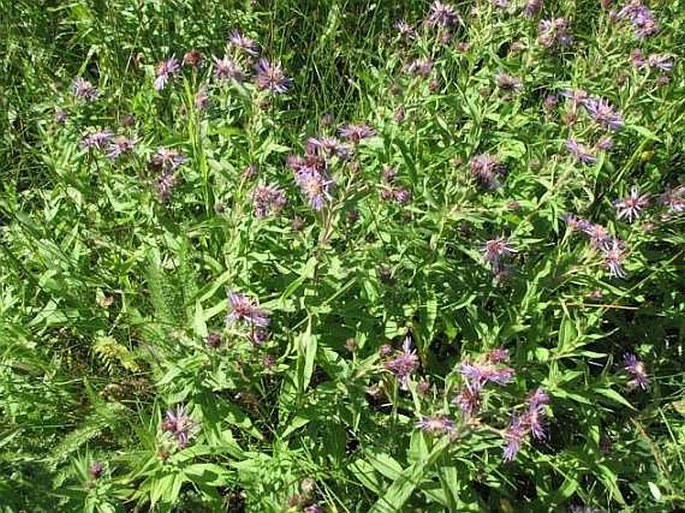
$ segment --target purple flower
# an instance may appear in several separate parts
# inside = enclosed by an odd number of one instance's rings
[[[527,0],[526,4],[524,8],[524,16],[529,19],[535,17],[541,10],[544,4],[544,0]]]
[[[496,383],[503,386],[511,382],[514,376],[514,370],[509,367],[495,365],[489,362],[475,363],[464,362],[459,365],[459,373],[467,378],[473,390],[480,390],[486,384],[490,382]]]
[[[611,149],[613,146],[613,141],[611,137],[607,136],[603,136],[597,141],[595,145],[597,149],[606,151]]]
[[[545,437],[544,422],[546,416],[544,406],[549,403],[550,400],[548,395],[542,388],[538,388],[528,397],[528,410],[524,415],[523,420],[530,430],[534,438],[541,439]]]
[[[641,195],[639,189],[635,186],[631,187],[629,196],[619,201],[615,202],[614,206],[617,208],[617,219],[627,218],[628,222],[632,222],[639,217],[642,212],[649,203],[649,195]]]
[[[423,58],[412,61],[406,68],[409,74],[417,75],[426,77],[430,74],[433,68],[434,63],[430,59]]]
[[[624,369],[629,375],[631,379],[628,383],[629,388],[634,389],[639,387],[645,390],[649,387],[649,379],[643,362],[639,360],[635,355],[631,353],[624,354]]]
[[[171,196],[172,191],[176,184],[177,179],[173,169],[169,171],[164,171],[155,183],[155,187],[157,191],[160,201],[165,202],[169,200]]]
[[[568,98],[571,102],[571,108],[575,111],[579,106],[583,105],[588,98],[588,95],[586,91],[581,89],[576,89],[572,90],[565,90],[561,92],[561,96]]]
[[[476,180],[488,189],[495,189],[501,186],[498,176],[502,176],[506,173],[506,169],[501,163],[499,157],[485,153],[474,156],[469,163],[471,172]]]
[[[162,431],[170,433],[175,437],[179,448],[184,448],[188,445],[189,441],[195,433],[198,427],[196,422],[189,416],[185,405],[177,405],[176,410],[168,410],[166,413],[166,418],[161,427]]]
[[[669,212],[674,213],[678,213],[685,212],[685,186],[680,186],[674,189],[667,189],[661,196],[661,201],[664,206],[668,207]]]
[[[508,0],[491,0],[493,5],[494,6],[500,8],[505,8],[507,7],[509,3]]]
[[[539,387],[529,395],[528,400],[528,404],[530,408],[534,409],[538,409],[542,407],[550,402],[550,398],[546,391],[543,388]]]
[[[194,98],[195,108],[199,111],[203,111],[208,107],[209,103],[209,97],[207,89],[205,86],[199,87],[199,89]]]
[[[73,91],[75,96],[80,99],[90,102],[94,101],[99,97],[99,92],[97,88],[88,81],[80,77],[77,77],[72,84]]]
[[[55,122],[60,123],[58,124],[63,124],[67,121],[68,117],[68,116],[67,112],[62,109],[57,109],[55,110],[54,117]]]
[[[582,228],[583,232],[587,234],[590,238],[591,245],[596,248],[599,248],[605,245],[606,243],[611,241],[611,238],[606,227],[599,224],[586,223]]]
[[[244,79],[244,74],[238,65],[226,54],[224,57],[220,59],[216,57],[213,58],[214,62],[214,76],[219,80],[231,79],[241,83]]]
[[[111,143],[108,150],[107,157],[111,160],[116,160],[123,154],[131,151],[136,143],[136,138],[132,139],[122,135],[115,138]]]
[[[320,506],[316,504],[312,504],[304,508],[303,513],[324,513],[324,509]]]
[[[461,18],[455,8],[448,4],[443,3],[439,0],[435,0],[431,6],[425,22],[428,26],[435,27],[451,27],[461,22]]]
[[[210,332],[206,338],[206,344],[208,348],[214,349],[218,348],[221,344],[222,339],[221,338],[221,334],[220,334],[216,332]]]
[[[546,111],[552,111],[557,106],[558,102],[558,98],[557,96],[553,94],[548,94],[543,101],[543,109]]]
[[[485,261],[491,264],[494,272],[498,272],[500,268],[501,260],[503,258],[509,257],[518,252],[516,249],[514,249],[508,241],[502,237],[501,237],[487,241],[483,247],[483,256]]]
[[[154,83],[155,90],[160,91],[164,89],[171,76],[180,70],[180,63],[173,55],[171,58],[158,64],[156,70],[156,77]]]
[[[108,143],[110,142],[114,135],[110,130],[103,130],[90,133],[84,137],[81,142],[81,146],[85,149],[92,149],[103,150]]]
[[[187,158],[177,150],[163,147],[160,147],[157,152],[152,158],[150,162],[156,168],[157,168],[163,172],[173,173],[181,165],[187,161]]]
[[[641,69],[647,67],[647,60],[642,52],[639,48],[635,48],[631,53],[630,58],[632,63],[636,68]]]
[[[331,187],[334,182],[323,173],[313,167],[305,166],[295,173],[295,180],[302,192],[307,198],[312,208],[317,211],[321,210],[326,202],[332,199],[330,192]]]
[[[572,214],[566,214],[564,217],[567,227],[572,231],[581,231],[586,232],[592,225],[588,221],[578,217]]]
[[[667,55],[663,54],[650,54],[647,59],[647,66],[651,69],[657,69],[665,73],[670,73],[673,69],[673,61],[671,57]]]
[[[497,348],[490,351],[486,354],[486,359],[491,362],[495,364],[503,363],[508,362],[510,357],[508,350],[503,348]]]
[[[269,312],[259,308],[252,299],[245,295],[228,290],[227,293],[231,308],[231,312],[227,316],[226,323],[228,327],[236,322],[240,321],[251,325],[263,328],[269,325]]]
[[[455,422],[443,415],[439,415],[435,416],[425,416],[415,424],[415,427],[431,435],[453,435],[456,431],[456,426]]]
[[[269,334],[266,330],[258,328],[254,330],[249,334],[248,338],[255,346],[259,347],[263,346],[267,339]]]
[[[280,63],[273,63],[266,59],[260,59],[255,68],[257,73],[256,80],[257,89],[269,91],[273,93],[281,94],[286,93],[293,81],[285,75]]]
[[[452,399],[452,403],[458,405],[462,413],[466,417],[470,417],[477,413],[481,405],[481,398],[480,389],[477,389],[466,382],[458,395]]]
[[[313,154],[318,153],[331,157],[335,155],[343,159],[347,157],[349,153],[349,147],[341,143],[337,138],[330,136],[324,136],[319,138],[309,138],[307,141],[307,153]]]
[[[514,93],[518,93],[522,90],[523,86],[522,80],[518,78],[503,72],[497,72],[495,76],[495,80],[498,87],[503,90]]]
[[[399,20],[393,25],[398,31],[400,36],[408,39],[412,39],[416,36],[416,32],[412,26],[408,24],[405,20]]]
[[[362,140],[376,135],[376,131],[367,125],[365,124],[349,124],[339,130],[340,136],[354,143],[357,143]]]
[[[551,20],[541,20],[538,26],[538,39],[540,43],[549,48],[557,44],[561,46],[566,46],[572,43],[572,37],[569,33],[569,22],[562,18],[558,18]]]
[[[625,245],[621,240],[613,238],[609,242],[605,242],[602,248],[605,264],[609,271],[611,277],[625,278],[626,274],[622,266],[626,256]]]
[[[401,353],[394,358],[385,363],[385,368],[397,376],[403,390],[407,390],[410,375],[419,367],[419,360],[416,351],[411,346],[411,339],[408,335],[404,340]]]
[[[632,0],[618,12],[616,16],[619,20],[628,19],[633,26],[635,36],[640,39],[658,32],[660,28],[658,23],[654,18],[652,12],[638,0]]]
[[[574,156],[576,160],[584,164],[591,164],[596,162],[596,158],[590,150],[590,149],[573,139],[568,139],[566,145],[567,150]]]
[[[89,473],[93,479],[98,479],[103,474],[104,468],[101,462],[97,461],[93,461],[89,468]]]
[[[255,40],[244,35],[238,30],[234,30],[229,38],[229,44],[246,53],[252,56],[256,56],[258,53],[258,46]]]
[[[594,121],[604,128],[616,131],[621,129],[623,125],[623,120],[621,115],[605,100],[600,98],[599,99],[591,98],[584,101],[583,105],[590,116]]]
[[[512,461],[519,451],[526,435],[527,435],[527,427],[521,417],[514,417],[511,421],[509,426],[503,431],[503,437],[506,443],[504,450],[504,461]]]
[[[270,215],[280,212],[287,202],[285,194],[281,189],[273,185],[269,185],[259,184],[253,192],[252,197],[255,213],[260,218],[264,218]]]

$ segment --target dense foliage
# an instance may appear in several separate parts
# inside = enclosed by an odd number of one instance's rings
[[[679,56],[685,45],[684,1],[574,0],[387,1],[243,2],[184,0],[74,0],[0,3],[2,66],[0,169],[0,509],[4,512],[91,511],[401,512],[482,511],[666,512],[685,508],[685,418],[683,346],[685,339],[685,86]]]

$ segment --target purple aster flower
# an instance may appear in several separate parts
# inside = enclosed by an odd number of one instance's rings
[[[263,218],[280,212],[287,202],[285,194],[281,189],[273,185],[269,185],[259,184],[253,192],[252,197],[255,213],[259,218]]]
[[[155,90],[160,91],[164,89],[171,76],[180,70],[180,63],[173,55],[171,58],[158,64],[156,70],[156,77],[154,83]]]
[[[505,8],[509,5],[509,1],[507,0],[491,0],[493,5],[494,6],[500,8]]]
[[[218,348],[221,344],[222,339],[220,334],[216,332],[212,332],[208,334],[208,335],[205,342],[208,348],[214,349]]]
[[[622,128],[623,124],[622,116],[605,100],[600,98],[599,99],[591,98],[586,100],[583,104],[586,110],[592,119],[601,126],[606,129],[610,129],[616,131]]]
[[[583,232],[587,234],[590,238],[591,245],[595,248],[599,248],[603,247],[606,243],[611,241],[611,237],[605,227],[599,224],[588,223],[582,227]]]
[[[610,150],[613,146],[613,141],[611,137],[607,136],[603,136],[597,141],[595,145],[597,149],[601,150],[606,151]]]
[[[209,104],[209,97],[207,89],[205,86],[202,86],[195,95],[194,100],[195,108],[199,111],[206,110]]]
[[[177,150],[163,147],[160,147],[157,152],[152,158],[150,162],[152,166],[164,172],[169,172],[173,173],[178,167],[187,161],[187,158]]]
[[[314,154],[316,153],[323,154],[330,157],[336,155],[341,158],[346,158],[349,153],[349,148],[340,142],[336,137],[328,136],[324,136],[319,138],[309,138],[307,142],[307,153]]]
[[[295,180],[302,192],[307,198],[312,208],[317,211],[322,209],[326,201],[330,201],[332,198],[330,194],[331,187],[334,182],[316,168],[305,166],[295,173]]]
[[[545,436],[544,423],[546,415],[544,406],[549,403],[549,396],[542,388],[538,388],[528,397],[528,409],[523,418],[524,423],[530,430],[533,437],[539,439],[543,439]]]
[[[639,217],[649,203],[649,195],[641,195],[639,189],[635,186],[631,187],[629,196],[619,201],[614,204],[617,210],[617,219],[627,218],[628,222],[632,222]]]
[[[673,61],[671,57],[667,55],[663,54],[650,54],[647,59],[647,64],[650,69],[657,69],[665,73],[670,73],[673,69]]]
[[[269,334],[267,330],[261,329],[255,329],[249,334],[248,338],[255,346],[259,347],[263,346],[267,339]]]
[[[90,102],[94,101],[98,98],[100,93],[96,87],[88,81],[80,77],[77,77],[72,84],[73,91],[75,96],[80,99]]]
[[[547,392],[543,388],[539,387],[528,396],[528,404],[530,408],[534,409],[538,409],[550,403],[550,398]]]
[[[164,171],[161,175],[156,181],[155,185],[160,201],[165,202],[169,200],[171,196],[172,191],[176,184],[177,180],[174,170]]]
[[[238,65],[226,54],[222,59],[215,57],[213,58],[214,62],[214,76],[219,80],[232,79],[239,83],[243,82],[244,78],[244,74]]]
[[[618,239],[613,238],[609,242],[605,242],[602,248],[605,264],[609,271],[611,277],[625,278],[626,274],[622,266],[623,262],[626,257],[625,244]]]
[[[636,68],[641,69],[647,67],[647,60],[642,52],[639,48],[635,48],[631,53],[630,58],[631,62]]]
[[[408,189],[401,187],[397,187],[392,190],[392,194],[395,201],[400,204],[403,205],[409,202],[411,198],[411,193]]]
[[[506,173],[506,169],[501,163],[499,157],[485,153],[474,156],[469,163],[471,172],[476,180],[488,189],[495,189],[501,186],[498,176],[502,176]]]
[[[408,335],[404,340],[401,353],[394,358],[385,363],[385,368],[397,376],[403,390],[408,390],[409,376],[419,367],[419,361],[416,350],[412,349],[411,339]]]
[[[258,45],[255,40],[249,37],[245,36],[242,32],[238,30],[234,30],[229,38],[229,44],[242,51],[252,56],[256,56],[258,53]]]
[[[111,160],[115,160],[125,153],[130,152],[133,148],[137,141],[136,137],[132,139],[122,135],[115,138],[110,144],[109,149],[107,153],[107,157]]]
[[[424,58],[420,58],[422,59],[417,59],[408,64],[407,68],[407,72],[410,74],[427,77],[431,73],[434,64],[432,60]]]
[[[628,19],[633,26],[635,36],[640,39],[653,34],[657,33],[660,29],[658,22],[654,18],[652,12],[638,0],[632,0],[618,12],[616,16],[619,20]]]
[[[451,27],[461,22],[461,18],[455,8],[438,0],[435,0],[431,6],[425,22],[428,26],[435,27]]]
[[[498,87],[502,90],[514,93],[518,93],[522,90],[523,86],[523,82],[518,78],[503,72],[497,72],[495,76],[495,81]]]
[[[631,379],[628,383],[629,388],[634,389],[639,387],[645,390],[649,387],[649,379],[643,362],[639,360],[635,355],[631,353],[624,354],[624,369],[629,375]]]
[[[576,160],[584,164],[593,164],[597,159],[593,154],[590,149],[573,139],[568,139],[566,145],[567,150],[574,156]]]
[[[339,130],[340,136],[354,143],[357,143],[363,139],[369,138],[376,135],[376,131],[367,125],[365,124],[349,124]]]
[[[535,17],[541,10],[544,4],[544,0],[527,0],[524,9],[524,16],[529,19]]]
[[[493,272],[497,272],[500,268],[501,260],[503,258],[509,257],[518,252],[518,251],[511,246],[510,242],[500,236],[499,238],[488,240],[483,247],[483,254],[484,260],[492,265]]]
[[[527,427],[521,417],[514,417],[511,421],[509,426],[503,431],[503,437],[506,443],[504,450],[504,461],[512,461],[519,451],[527,433]]]
[[[408,39],[412,39],[416,37],[416,33],[415,29],[404,20],[398,20],[394,25],[398,32],[401,37]]]
[[[189,416],[185,405],[177,405],[176,409],[166,411],[166,418],[161,427],[162,431],[170,433],[175,437],[179,448],[185,448],[197,430],[197,423]]]
[[[226,323],[228,327],[239,321],[255,326],[263,328],[269,325],[269,312],[259,308],[252,299],[245,295],[228,290],[227,293],[231,308],[231,312],[227,316]]]
[[[678,213],[685,212],[685,186],[680,186],[674,189],[667,189],[660,197],[662,204],[668,208],[669,212],[674,213]]]
[[[452,399],[452,403],[458,405],[462,413],[466,417],[471,417],[479,411],[481,404],[481,398],[480,389],[476,389],[466,382],[458,395]]]
[[[454,435],[456,431],[456,426],[455,422],[443,415],[439,415],[435,416],[425,416],[415,424],[415,427],[431,435]]]
[[[486,359],[491,362],[495,364],[503,363],[508,362],[510,358],[508,350],[503,348],[497,348],[490,351],[486,354]]]
[[[557,44],[561,46],[566,46],[572,43],[572,37],[569,33],[569,22],[562,18],[558,18],[551,20],[541,20],[538,26],[538,39],[540,43],[549,48]]]
[[[98,461],[93,461],[89,468],[89,473],[93,479],[97,479],[102,476],[104,469],[102,463]]]
[[[477,363],[472,363],[464,362],[459,365],[459,373],[466,377],[474,390],[480,390],[486,384],[490,382],[496,383],[503,386],[511,382],[514,376],[514,369],[504,366],[499,366],[489,362]]]
[[[266,59],[260,59],[255,68],[257,73],[256,80],[256,85],[259,90],[267,90],[273,93],[281,94],[286,93],[293,81],[285,75],[280,63],[273,63]]]
[[[320,506],[316,504],[312,504],[304,508],[303,513],[324,513],[324,509]]]
[[[588,221],[578,217],[572,214],[566,214],[564,217],[567,227],[572,231],[581,231],[586,232],[592,225]]]
[[[583,105],[588,98],[588,94],[585,90],[579,89],[572,90],[565,90],[560,93],[562,96],[570,100],[571,104],[571,108],[575,111],[579,106]]]
[[[84,149],[90,149],[103,150],[108,143],[110,142],[114,135],[110,130],[103,130],[99,131],[93,132],[82,138],[81,145]]]
[[[543,101],[543,109],[546,111],[551,111],[556,108],[556,107],[558,103],[558,99],[557,95],[552,94],[548,95],[547,95]]]
[[[64,124],[68,120],[68,116],[67,112],[62,109],[56,109],[54,115],[54,121],[60,124]]]

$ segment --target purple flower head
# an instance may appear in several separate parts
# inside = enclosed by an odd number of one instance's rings
[[[131,152],[133,148],[137,141],[137,138],[129,138],[123,135],[115,138],[110,144],[109,149],[107,153],[107,157],[111,160],[115,160],[125,153]]]
[[[221,344],[222,338],[221,339],[221,334],[216,332],[210,332],[206,338],[205,342],[208,348],[214,349],[218,348]]]
[[[636,68],[641,69],[647,67],[647,60],[642,52],[638,47],[631,51],[630,59],[632,63]]]
[[[496,383],[503,386],[511,382],[514,376],[514,370],[509,367],[496,365],[490,362],[474,363],[464,362],[459,365],[459,373],[466,377],[474,390],[480,390],[486,384],[490,382]]]
[[[626,218],[631,223],[638,218],[649,203],[649,195],[641,195],[639,189],[635,186],[631,187],[629,196],[619,201],[615,202],[615,206],[617,210],[617,218],[620,219]]]
[[[443,415],[439,415],[435,416],[426,416],[416,423],[415,427],[431,435],[454,435],[456,431],[456,426],[455,422]]]
[[[494,6],[500,8],[506,8],[509,4],[509,0],[491,0],[493,5]]]
[[[339,130],[340,136],[350,141],[355,144],[364,139],[369,138],[376,135],[376,131],[367,125],[365,124],[349,124]]]
[[[544,4],[544,0],[527,0],[524,9],[524,16],[529,19],[535,17],[541,10]]]
[[[590,238],[591,245],[595,248],[600,248],[606,243],[611,241],[611,237],[608,231],[603,225],[597,224],[588,223],[582,227],[583,232],[587,234]]]
[[[469,163],[471,172],[476,180],[488,189],[498,189],[501,185],[498,177],[503,176],[506,172],[506,170],[497,156],[485,153],[474,156]]]
[[[268,338],[269,334],[266,330],[258,328],[254,330],[249,334],[248,338],[255,346],[260,347],[264,345]]]
[[[257,74],[256,79],[256,85],[259,90],[266,90],[278,94],[286,93],[292,84],[292,80],[285,75],[280,63],[276,62],[271,62],[263,57],[260,59],[255,68]]]
[[[252,197],[255,213],[260,219],[280,212],[287,202],[285,194],[281,189],[273,185],[269,185],[259,184],[253,192]]]
[[[227,290],[231,311],[227,316],[226,321],[228,327],[239,321],[251,325],[262,328],[268,327],[269,321],[269,312],[259,308],[253,300],[246,295]]]
[[[618,239],[613,239],[603,244],[602,248],[605,264],[609,272],[611,277],[625,278],[626,274],[622,265],[626,257],[626,253],[625,244]]]
[[[620,20],[627,19],[633,26],[635,36],[640,39],[656,33],[660,30],[659,24],[653,16],[652,12],[638,0],[632,0],[617,13],[616,18]]]
[[[497,272],[500,268],[502,258],[506,258],[511,256],[518,251],[511,246],[510,242],[502,237],[498,237],[498,238],[487,241],[483,247],[483,256],[485,261],[491,264],[494,272]]]
[[[169,200],[173,189],[177,183],[177,179],[174,171],[164,171],[155,183],[155,187],[157,191],[160,201],[165,202]]]
[[[497,348],[488,352],[485,356],[487,360],[495,364],[504,363],[508,362],[510,358],[508,350],[503,348]]]
[[[602,127],[606,129],[610,129],[616,131],[621,129],[623,125],[623,118],[606,100],[602,99],[591,98],[586,100],[583,104],[586,110],[592,119]]]
[[[569,33],[569,22],[565,19],[561,18],[557,18],[552,20],[541,20],[538,26],[538,39],[540,43],[549,48],[557,44],[561,46],[568,46],[572,41],[572,37]]]
[[[316,504],[312,504],[304,508],[303,513],[324,513],[324,509],[320,506]]]
[[[406,68],[408,73],[413,75],[424,76],[424,77],[429,76],[433,68],[434,63],[431,59],[422,58],[421,59],[417,59],[409,63]]]
[[[97,479],[102,476],[104,469],[104,468],[101,462],[97,461],[93,461],[89,468],[89,473],[93,479]]]
[[[295,173],[295,180],[297,184],[310,203],[311,208],[317,211],[321,210],[326,202],[331,200],[330,190],[334,182],[316,168],[305,166]]]
[[[67,121],[68,117],[67,111],[57,108],[54,113],[54,121],[60,124],[64,124]]]
[[[498,87],[502,90],[514,93],[518,93],[522,90],[523,86],[523,82],[518,78],[503,72],[497,72],[495,76],[495,81]]]
[[[258,53],[258,46],[255,40],[246,36],[239,30],[234,30],[229,38],[229,44],[234,47],[252,56],[256,56]]]
[[[79,99],[89,102],[95,101],[99,96],[100,93],[96,87],[88,81],[80,77],[77,77],[72,84],[73,91],[75,96]]]
[[[566,143],[566,147],[569,152],[573,155],[578,162],[585,164],[592,164],[596,162],[596,158],[593,154],[589,148],[573,139],[568,139]]]
[[[408,335],[404,340],[401,353],[394,358],[385,362],[385,368],[397,376],[403,390],[407,390],[410,375],[419,367],[419,360],[415,349],[412,349],[411,343],[411,339]]]
[[[411,192],[407,189],[403,187],[397,187],[392,190],[392,194],[395,201],[400,204],[403,205],[409,202],[411,198]]]
[[[438,0],[435,0],[431,5],[429,12],[424,22],[429,26],[434,27],[451,27],[461,22],[461,18],[455,8]]]
[[[209,96],[207,88],[203,86],[199,88],[199,89],[194,98],[195,108],[199,111],[206,110],[209,105]]]
[[[503,437],[506,443],[504,450],[504,461],[512,461],[519,451],[527,433],[527,427],[524,421],[521,417],[514,417],[511,421],[509,426],[503,431]]]
[[[407,39],[412,39],[416,37],[416,33],[415,29],[404,20],[402,19],[395,22],[394,26],[397,30],[400,36]]]
[[[551,111],[556,108],[556,107],[558,103],[558,99],[557,95],[552,94],[548,94],[543,101],[543,109],[546,111]]]
[[[586,232],[592,225],[588,221],[578,217],[572,214],[566,214],[564,217],[567,227],[572,231],[581,231]]]
[[[530,409],[537,409],[541,408],[545,405],[549,404],[550,398],[547,392],[543,388],[539,387],[529,395],[527,401]]]
[[[661,201],[663,205],[667,207],[670,213],[680,213],[685,212],[685,186],[680,186],[674,189],[667,189],[661,196]]]
[[[245,78],[243,73],[239,66],[227,54],[224,57],[220,59],[216,57],[213,58],[214,62],[214,76],[219,80],[231,79],[239,83],[243,82],[244,78]]]
[[[571,104],[571,107],[574,111],[579,106],[583,105],[588,98],[588,94],[585,90],[579,89],[572,90],[565,90],[560,93],[562,96],[570,100]]]
[[[331,157],[336,155],[340,158],[344,159],[348,157],[349,153],[349,147],[341,143],[336,137],[328,136],[324,136],[319,138],[309,138],[307,142],[307,153],[314,154],[316,153]]]
[[[647,66],[651,69],[656,69],[665,73],[670,73],[673,69],[674,64],[672,59],[670,56],[663,54],[650,54],[647,59]]]
[[[151,158],[151,165],[163,172],[173,173],[181,165],[186,162],[187,158],[177,150],[163,147],[160,147],[155,155]]]
[[[643,362],[638,359],[635,355],[631,353],[624,354],[624,369],[632,379],[628,382],[628,386],[632,389],[639,388],[646,390],[649,386],[649,379]]]
[[[613,141],[611,137],[607,136],[603,136],[596,142],[595,147],[600,150],[606,151],[610,150],[613,146]]]
[[[178,405],[175,409],[166,411],[166,418],[161,426],[162,431],[170,433],[175,437],[179,448],[185,448],[196,432],[198,427],[196,422],[189,416],[185,405]]]
[[[466,382],[458,395],[452,399],[452,403],[458,405],[462,413],[466,417],[471,417],[479,411],[481,404],[481,398],[480,389],[477,389]]]
[[[90,149],[103,150],[107,144],[111,141],[114,135],[110,130],[103,130],[90,133],[84,137],[81,142],[81,146],[85,149]]]
[[[156,77],[154,83],[155,90],[160,91],[164,89],[171,76],[180,70],[180,63],[173,55],[171,58],[158,64],[156,70]]]
[[[529,428],[534,438],[541,439],[545,437],[544,422],[546,417],[544,406],[550,403],[549,395],[542,388],[538,388],[528,396],[528,410],[524,415],[524,419],[525,423]]]

